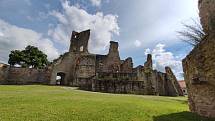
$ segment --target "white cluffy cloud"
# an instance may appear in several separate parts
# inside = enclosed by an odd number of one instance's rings
[[[59,54],[57,50],[54,46],[52,42],[48,38],[44,38],[42,34],[36,32],[30,29],[23,28],[12,25],[0,19],[0,56],[0,61],[6,63],[7,63],[8,59],[8,56],[11,50],[19,49],[23,49],[28,45],[32,45],[36,46],[48,55],[48,59],[51,60],[57,57]]]
[[[134,44],[136,47],[140,47],[142,43],[140,42],[142,41],[136,40],[135,40]]]
[[[91,0],[89,1],[93,4],[92,5],[96,6],[100,6],[101,4],[101,0]]]
[[[165,67],[168,66],[172,69],[178,79],[182,79],[183,78],[182,75],[183,71],[182,69],[182,65],[181,58],[177,57],[178,56],[174,56],[172,52],[169,52],[165,50],[165,45],[163,44],[157,44],[154,49],[150,50],[151,49],[146,49],[145,52],[145,54],[152,54],[153,62],[154,60],[153,64],[154,68],[158,70],[163,72],[165,71]]]
[[[75,6],[70,6],[69,1],[65,1],[63,2],[62,3],[63,10],[62,12],[52,11],[50,14],[55,17],[56,17],[59,23],[54,28],[50,28],[48,32],[48,35],[52,37],[55,41],[60,43],[64,45],[68,48],[69,42],[70,37],[73,30],[77,31],[81,31],[89,29],[91,29],[91,32],[89,44],[89,51],[95,53],[99,53],[104,52],[105,48],[109,43],[110,39],[111,41],[114,34],[118,35],[119,33],[119,27],[117,21],[117,17],[118,16],[110,14],[104,16],[102,12],[98,12],[95,14],[91,14],[86,11],[85,10]]]

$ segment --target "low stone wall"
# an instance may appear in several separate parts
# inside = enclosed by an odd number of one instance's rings
[[[142,81],[127,81],[111,80],[93,80],[92,86],[92,90],[95,91],[103,92],[116,93],[123,93],[127,94],[125,93],[132,94],[144,94],[144,82]]]
[[[4,84],[49,84],[50,76],[50,70],[48,69],[40,69],[26,68],[22,68],[10,67],[6,73],[5,71],[5,75],[7,75],[6,82],[5,80]]]
[[[100,80],[94,79],[90,80],[86,79],[81,79],[83,80],[79,81],[79,85],[80,89],[86,90],[100,92],[111,93],[115,93],[132,94],[145,94],[144,91],[144,82],[142,81],[130,81],[124,80],[126,81],[112,80]]]
[[[92,85],[93,79],[85,78],[80,78],[77,80],[78,84],[77,87],[78,85],[79,89],[83,90],[92,91]]]

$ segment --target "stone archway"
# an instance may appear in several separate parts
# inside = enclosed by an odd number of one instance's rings
[[[58,72],[56,76],[56,85],[65,85],[65,78],[66,74],[62,72]]]

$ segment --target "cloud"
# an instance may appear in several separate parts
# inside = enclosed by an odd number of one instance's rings
[[[38,33],[30,29],[23,28],[12,25],[0,19],[0,34],[1,32],[0,41],[0,61],[3,62],[7,63],[8,59],[8,56],[11,50],[19,49],[23,49],[28,45],[33,45],[39,47],[42,51],[48,55],[48,59],[51,60],[57,57],[59,54],[57,50],[54,46],[52,41],[47,38],[44,38],[42,34],[40,33]]]
[[[34,15],[30,16],[32,15],[28,15],[27,14],[26,19],[30,21],[35,21],[33,22],[38,21],[42,21],[46,19],[48,19],[49,16],[50,15],[44,12],[40,12],[42,11],[38,12],[39,13],[35,16],[36,15],[32,16]]]
[[[92,5],[96,6],[100,6],[101,4],[101,0],[91,0],[89,1],[93,4]]]
[[[91,14],[84,10],[76,6],[70,6],[69,2],[65,0],[62,4],[63,12],[53,11],[50,14],[56,18],[58,18],[57,19],[59,23],[54,28],[50,28],[48,32],[48,35],[52,37],[55,41],[64,45],[68,48],[70,42],[69,41],[71,34],[73,30],[77,31],[81,31],[89,29],[91,29],[91,34],[89,44],[89,51],[93,53],[102,53],[105,51],[106,47],[112,39],[113,35],[119,35],[119,27],[117,21],[117,16],[111,14],[105,15],[101,12],[97,12],[96,14]]]
[[[182,64],[181,59],[183,59],[179,57],[174,55],[173,53],[166,50],[165,49],[165,45],[160,43],[156,45],[154,49],[150,50],[151,49],[146,49],[145,52],[146,56],[148,54],[152,54],[153,62],[153,67],[159,71],[165,72],[163,71],[165,71],[165,67],[167,66],[171,67],[171,68],[175,74],[178,79],[182,79],[183,78],[182,75],[183,71],[182,68]]]
[[[140,47],[142,43],[140,42],[142,41],[136,40],[135,40],[134,44],[136,47]]]
[[[24,3],[25,1],[27,5],[31,6],[32,4],[30,0],[24,0]]]
[[[3,37],[4,35],[1,31],[0,33],[0,37]]]
[[[198,18],[198,0],[136,0],[135,2],[131,0],[115,0],[117,1],[112,1],[108,4],[111,4],[111,8],[107,10],[118,13],[120,22],[121,34],[120,39],[124,41],[120,43],[122,51],[129,50],[134,53],[137,49],[135,48],[131,49],[130,45],[134,43],[130,40],[140,40],[142,43],[141,48],[137,48],[139,49],[144,48],[150,48],[161,42],[166,44],[168,47],[173,45],[177,43],[183,44],[177,35],[178,35],[177,31],[181,30],[183,26],[182,27],[182,22],[186,23],[192,18]]]

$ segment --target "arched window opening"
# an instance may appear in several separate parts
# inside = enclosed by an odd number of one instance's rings
[[[82,45],[80,48],[80,52],[83,52],[84,49]]]

